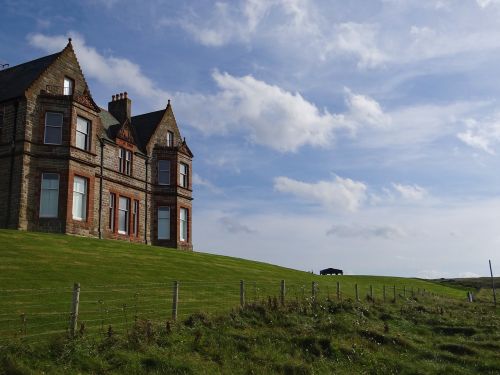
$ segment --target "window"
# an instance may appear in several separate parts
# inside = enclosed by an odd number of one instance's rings
[[[40,208],[39,217],[46,218],[58,218],[58,207],[59,185],[59,175],[55,173],[42,173],[41,187],[40,202]]]
[[[109,200],[109,229],[112,231],[116,230],[115,229],[115,214],[116,200],[116,196],[114,193],[110,193]]]
[[[168,207],[158,207],[158,239],[163,239],[167,240],[170,239],[170,208]]]
[[[89,148],[89,139],[88,134],[89,136],[90,121],[78,116],[77,118],[76,135],[76,147],[81,149],[84,150],[88,150]]]
[[[170,161],[168,160],[158,160],[158,184],[163,185],[170,185]]]
[[[130,199],[125,197],[119,197],[118,218],[119,220],[118,233],[123,234],[128,234],[129,232],[129,219],[130,203]]]
[[[83,178],[84,177],[74,176],[73,193],[73,203],[72,214],[74,220],[86,220],[87,214],[87,179]]]
[[[181,208],[180,211],[180,240],[183,241],[187,241],[188,239],[188,210],[185,208]]]
[[[119,172],[128,175],[132,174],[131,173],[131,165],[132,155],[131,151],[121,148],[120,147],[119,154]]]
[[[132,223],[133,227],[132,229],[132,233],[136,236],[138,235],[139,221],[139,201],[135,200],[134,199],[134,203],[132,213]]]
[[[63,117],[62,113],[52,112],[46,112],[45,119],[45,125],[44,144],[51,144],[60,145],[62,142],[62,131]]]
[[[170,131],[167,131],[167,147],[173,147],[174,141],[174,133]]]
[[[183,163],[180,163],[179,168],[179,183],[181,187],[183,187],[187,188],[188,186],[188,165]]]
[[[63,94],[66,95],[72,95],[73,93],[73,91],[74,83],[72,79],[65,77],[64,79]]]

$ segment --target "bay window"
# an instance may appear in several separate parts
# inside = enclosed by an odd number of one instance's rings
[[[183,241],[187,241],[188,239],[188,210],[185,208],[181,208],[180,211],[180,240]]]
[[[78,220],[82,221],[86,220],[87,216],[87,207],[88,183],[86,178],[75,176],[73,186],[73,200],[72,215],[74,220]]]
[[[118,233],[123,234],[128,234],[129,232],[129,221],[130,203],[130,199],[125,197],[119,197],[118,217],[119,221],[118,225]]]
[[[41,185],[40,202],[40,206],[39,217],[44,218],[58,218],[58,207],[59,185],[59,174],[53,173],[42,173]]]
[[[46,112],[45,117],[44,142],[46,144],[60,145],[62,142],[62,132],[63,118],[63,114],[58,112]]]
[[[163,185],[170,185],[170,161],[168,160],[158,160],[158,184]]]
[[[182,187],[187,188],[188,186],[188,175],[189,169],[187,164],[181,163],[179,165],[179,185]]]
[[[81,149],[84,150],[89,150],[89,137],[90,121],[78,116],[77,118],[76,135],[76,147]]]
[[[158,207],[158,239],[162,239],[166,240],[170,239],[170,208],[168,207]]]

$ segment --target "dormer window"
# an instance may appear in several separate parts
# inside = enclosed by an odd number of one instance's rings
[[[66,95],[71,95],[73,94],[74,86],[74,81],[71,79],[67,77],[64,78],[63,94]]]
[[[167,131],[167,147],[173,147],[174,141],[174,133],[170,131]]]

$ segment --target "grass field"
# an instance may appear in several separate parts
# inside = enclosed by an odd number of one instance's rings
[[[452,287],[418,279],[368,276],[344,276],[324,277],[268,264],[202,253],[191,253],[149,246],[60,235],[0,230],[0,374],[97,374],[201,374],[316,374],[321,373],[358,374],[499,374],[500,311],[493,308],[486,293],[481,303],[465,304],[465,286],[456,284]],[[78,337],[72,340],[67,338],[73,282],[81,283]],[[180,280],[179,317],[177,323],[171,323],[172,283]],[[245,280],[247,308],[238,309],[240,280]],[[286,305],[282,307],[276,302],[281,280],[286,280]],[[318,282],[316,303],[311,298],[311,281]],[[360,303],[354,300],[354,284],[359,287]],[[341,287],[341,298],[337,300],[336,289],[337,281]],[[371,285],[375,299],[368,298]],[[386,286],[386,301],[382,298]]]
[[[424,290],[451,298],[465,299],[465,291],[417,279],[365,276],[321,276],[268,264],[229,257],[193,252],[188,252],[117,241],[108,241],[70,236],[6,230],[0,230],[0,338],[23,336],[27,338],[42,339],[45,335],[64,332],[68,326],[73,282],[79,282],[81,286],[79,321],[84,323],[88,332],[102,332],[111,323],[116,329],[127,326],[135,319],[150,319],[154,321],[164,321],[171,318],[173,280],[180,280],[179,316],[183,317],[200,310],[207,312],[226,311],[239,304],[239,281],[245,280],[247,301],[256,302],[279,294],[280,280],[286,280],[287,299],[297,300],[311,295],[311,281],[318,282],[318,294],[323,297],[336,295],[336,281],[340,282],[342,299],[354,298],[354,285],[358,283],[360,298],[364,299],[372,286],[375,299],[381,300],[383,296],[383,285],[387,288],[387,300],[392,299],[394,286],[398,297]]]

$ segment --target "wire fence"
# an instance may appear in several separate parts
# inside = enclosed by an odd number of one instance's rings
[[[292,283],[278,280],[274,282],[248,281],[231,282],[198,282],[194,281],[136,284],[81,286],[77,283],[73,287],[36,289],[0,289],[0,346],[13,340],[42,341],[52,335],[89,335],[104,336],[111,333],[127,333],[132,326],[138,322],[171,322],[184,319],[193,314],[200,313],[213,314],[227,312],[250,303],[270,302],[284,304],[288,302],[300,302],[313,299],[350,300],[362,302],[392,303],[401,302],[417,296],[435,296],[432,292],[411,286],[381,285],[362,285],[347,283],[320,283],[316,282]]]

